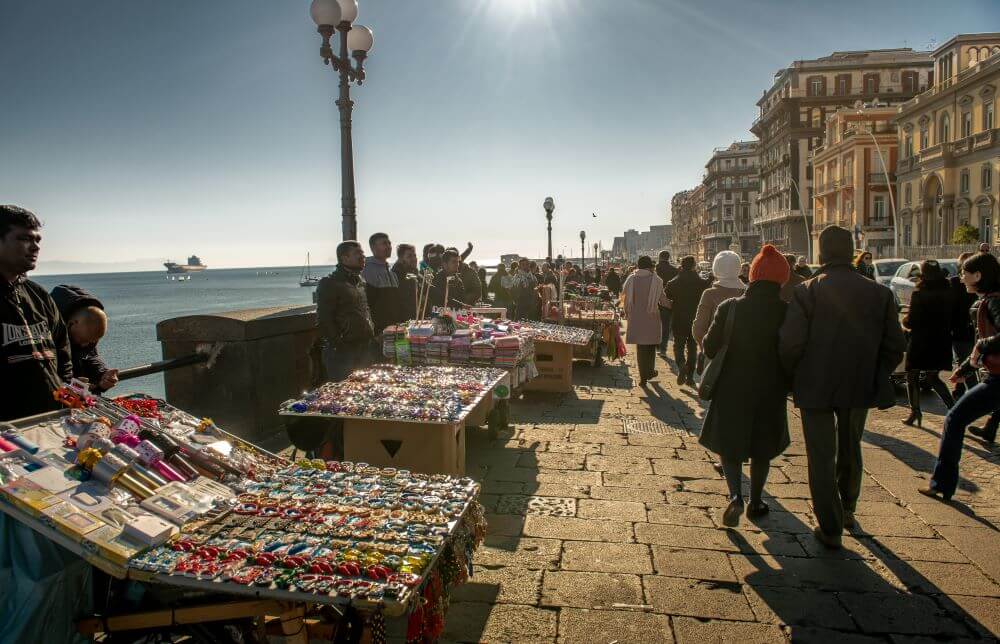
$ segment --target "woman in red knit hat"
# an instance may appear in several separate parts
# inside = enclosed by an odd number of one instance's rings
[[[752,519],[766,514],[769,508],[761,498],[771,460],[785,449],[790,441],[787,421],[786,396],[790,388],[778,356],[778,335],[788,305],[779,298],[781,286],[789,279],[790,269],[787,259],[768,243],[752,261],[749,273],[749,287],[743,296],[726,300],[718,308],[704,341],[704,352],[709,359],[715,357],[726,341],[727,317],[735,315],[724,361],[702,429],[700,443],[720,456],[732,500],[723,515],[724,526],[736,526],[744,509],[742,482],[742,462],[750,460],[750,504],[746,514]]]

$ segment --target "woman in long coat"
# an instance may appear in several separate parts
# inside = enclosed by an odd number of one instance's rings
[[[902,324],[910,333],[905,362],[907,377],[907,390],[911,411],[904,424],[921,426],[922,416],[920,401],[920,385],[921,375],[949,409],[954,403],[951,393],[939,376],[939,371],[950,371],[952,367],[952,317],[954,313],[955,295],[947,280],[947,275],[936,260],[925,260],[921,265],[921,275],[912,295],[908,313],[903,319]]]
[[[655,362],[655,351],[661,340],[662,329],[658,306],[665,301],[663,282],[653,271],[653,261],[648,255],[638,258],[637,269],[628,276],[623,284],[624,306],[628,320],[626,338],[626,343],[636,345],[636,351],[641,387],[659,374],[654,370]]]
[[[786,397],[789,387],[778,356],[778,335],[788,307],[779,297],[781,287],[788,279],[790,268],[787,261],[771,244],[764,246],[751,265],[748,288],[745,295],[725,301],[718,308],[704,341],[704,352],[711,360],[725,343],[726,320],[732,310],[735,316],[732,332],[723,366],[703,424],[699,443],[720,456],[732,500],[723,515],[724,526],[736,526],[744,508],[742,485],[742,462],[750,460],[750,503],[747,515],[752,518],[765,514],[769,508],[761,499],[771,460],[785,449],[790,441],[787,420]]]

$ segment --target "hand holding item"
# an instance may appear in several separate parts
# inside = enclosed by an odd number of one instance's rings
[[[98,384],[101,389],[106,391],[118,384],[119,380],[118,373],[120,372],[116,369],[110,369],[103,373]]]
[[[971,354],[969,359],[970,365],[977,368],[982,367],[981,360],[981,354],[978,346],[975,346]]]
[[[960,374],[959,370],[956,369],[949,378],[949,380],[952,384],[956,384],[965,381],[965,377]]]

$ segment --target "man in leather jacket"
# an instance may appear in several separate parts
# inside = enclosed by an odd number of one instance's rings
[[[368,367],[371,363],[374,328],[366,296],[365,283],[360,274],[365,262],[364,252],[358,241],[343,241],[337,247],[338,264],[335,271],[320,281],[316,291],[318,324],[320,332],[326,343],[323,353],[323,360],[327,378],[332,381],[344,380],[353,370]]]

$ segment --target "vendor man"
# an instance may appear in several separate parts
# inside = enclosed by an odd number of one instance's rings
[[[0,420],[11,420],[60,408],[52,392],[72,377],[72,363],[67,329],[54,302],[44,288],[26,278],[26,274],[36,267],[41,241],[41,223],[32,212],[13,205],[0,205],[0,319],[0,379],[3,389],[0,399]]]
[[[318,325],[320,334],[326,343],[323,353],[323,361],[328,379],[332,381],[342,381],[355,370],[368,367],[371,363],[374,328],[366,296],[365,282],[361,276],[365,263],[365,257],[362,247],[356,240],[342,241],[335,249],[338,263],[334,272],[320,280],[316,293]]]
[[[94,393],[102,393],[114,387],[118,382],[118,370],[109,368],[99,355],[97,345],[107,332],[108,320],[103,304],[93,295],[79,286],[65,285],[58,285],[51,291],[51,297],[55,302],[66,325],[71,347],[73,374],[77,379],[86,379]]]
[[[366,296],[374,325],[374,330],[377,335],[395,321],[395,308],[399,282],[388,261],[392,253],[392,244],[387,233],[378,232],[370,236],[369,243],[372,253],[371,257],[366,258],[361,274],[366,286]],[[382,348],[379,347],[379,356]]]

